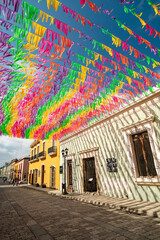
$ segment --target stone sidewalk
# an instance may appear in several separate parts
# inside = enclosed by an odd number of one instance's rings
[[[45,191],[35,191],[30,188],[16,187],[11,187],[1,188],[0,186],[0,240],[80,240],[160,240],[160,219],[147,216],[126,213],[126,212],[109,208],[104,206],[97,206],[78,201],[72,201],[66,198],[54,195],[48,194],[47,190]]]
[[[24,186],[20,186],[23,187],[40,191],[47,193],[51,195],[56,195],[65,198],[73,200],[75,200],[91,204],[99,206],[105,206],[111,209],[122,210],[126,212],[132,213],[140,215],[144,215],[154,217],[160,218],[160,203],[155,202],[143,201],[133,200],[126,198],[120,198],[110,197],[102,195],[99,195],[91,193],[79,194],[73,193],[65,195],[62,195],[60,191],[56,190],[52,190],[48,188],[44,188],[36,187],[30,185],[26,185]]]

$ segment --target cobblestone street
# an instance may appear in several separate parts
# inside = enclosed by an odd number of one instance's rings
[[[55,196],[51,196],[45,193],[33,190],[16,187],[7,188],[3,187],[0,190],[0,239],[3,240],[35,239],[46,240],[54,239],[61,240],[74,240],[90,239],[94,240],[111,239],[117,240],[130,239],[135,239],[139,240],[146,239],[151,239],[160,240],[160,219],[152,218],[149,217],[125,213],[121,211],[117,211],[103,207],[99,207],[72,200],[65,199]]]

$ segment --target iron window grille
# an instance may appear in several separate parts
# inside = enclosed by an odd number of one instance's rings
[[[57,152],[57,147],[53,146],[49,148],[48,149],[48,154],[55,152]]]
[[[45,157],[46,156],[46,152],[44,151],[43,151],[39,153],[39,159],[41,157]]]

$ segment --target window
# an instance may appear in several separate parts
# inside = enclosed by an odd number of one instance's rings
[[[149,140],[148,132],[146,130],[145,132],[139,133],[132,135],[132,139],[133,141],[135,154],[137,166],[138,175],[141,176],[145,177],[146,176],[153,176],[151,177],[157,176],[157,175],[153,158],[153,156]]]
[[[56,148],[56,142],[53,138],[52,140],[52,146],[55,146]]]
[[[160,184],[160,151],[154,126],[153,121],[154,123],[154,116],[150,116],[143,120],[139,120],[139,121],[125,127],[121,128],[124,134],[125,143],[126,149],[127,159],[129,163],[131,174],[134,179],[136,183],[143,185],[143,184],[148,185]]]
[[[45,150],[45,142],[43,142],[43,153]]]
[[[37,148],[37,154],[39,154],[39,145]]]
[[[36,147],[34,150],[34,155],[36,155]]]
[[[33,148],[32,150],[32,157],[33,155]]]

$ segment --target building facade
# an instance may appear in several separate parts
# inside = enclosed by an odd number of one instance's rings
[[[7,164],[5,164],[1,169],[1,177],[7,177]]]
[[[30,152],[29,173],[29,183],[32,184],[39,184],[40,186],[44,186],[49,187],[55,189],[59,189],[60,175],[59,176],[60,157],[59,146],[59,142],[52,140],[46,140],[42,141],[38,140],[36,140],[31,144],[30,148]]]
[[[6,175],[8,181],[11,181],[11,162],[7,164]]]
[[[160,90],[156,90],[153,94],[149,93],[147,97],[144,96],[122,108],[118,111],[80,131],[64,138],[60,142],[60,150],[68,149],[68,155],[66,158],[66,176],[67,188],[71,188],[75,192],[81,193],[88,192],[96,192],[113,197],[119,197],[139,200],[160,202]],[[60,165],[64,165],[64,158],[60,154]],[[60,186],[63,184],[63,175],[61,175]]]
[[[24,178],[28,178],[29,170],[29,162],[30,158],[28,157],[27,157],[20,159],[18,162],[18,178],[19,180],[23,180]]]
[[[15,171],[16,169],[18,172],[17,166],[15,170],[15,165],[18,161],[18,159],[14,159],[11,161],[10,174],[10,179],[11,181],[15,180],[15,178],[17,174]]]
[[[18,179],[18,171],[19,161],[16,161],[14,165],[14,180],[17,179]]]

